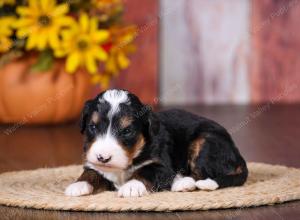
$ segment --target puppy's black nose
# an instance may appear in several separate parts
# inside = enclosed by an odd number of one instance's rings
[[[111,156],[107,158],[105,158],[101,155],[97,155],[97,159],[99,162],[106,163],[110,161],[111,160]]]

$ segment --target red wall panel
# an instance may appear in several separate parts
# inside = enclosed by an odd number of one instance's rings
[[[136,39],[137,49],[136,54],[132,55],[131,66],[125,71],[121,73],[117,79],[112,83],[112,87],[123,88],[136,93],[141,99],[143,101],[147,103],[153,103],[158,94],[158,44],[158,0],[129,0],[124,2],[126,3],[125,20],[127,22],[136,24],[138,27],[138,34]]]
[[[300,102],[300,88],[299,84],[300,80],[300,51],[300,2],[295,0],[254,0],[252,4],[252,26],[251,30],[252,42],[252,50],[251,77],[251,94],[252,102],[265,102],[269,101],[282,102]]]

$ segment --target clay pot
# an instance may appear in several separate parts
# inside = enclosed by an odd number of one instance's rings
[[[49,71],[43,72],[32,72],[31,65],[35,62],[36,58],[32,56],[15,60],[7,64],[0,69],[0,123],[36,124],[51,124],[69,121],[78,118],[85,101],[89,96],[91,91],[91,87],[89,75],[84,70],[79,70],[75,73],[71,75],[65,72],[64,66],[64,62],[57,61]]]

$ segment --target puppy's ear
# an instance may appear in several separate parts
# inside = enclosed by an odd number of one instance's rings
[[[160,123],[158,117],[152,112],[151,111],[149,118],[148,117],[149,125],[149,132],[151,135],[152,136],[156,136],[159,132],[160,127]]]
[[[86,129],[87,120],[88,120],[90,114],[91,114],[93,106],[94,106],[94,100],[89,100],[87,101],[86,101],[82,110],[79,123],[80,127],[80,132],[83,134]]]
[[[149,135],[152,137],[157,135],[159,131],[160,127],[160,122],[158,118],[152,110],[152,107],[147,105],[147,106],[144,107],[147,109],[146,119],[147,121]]]

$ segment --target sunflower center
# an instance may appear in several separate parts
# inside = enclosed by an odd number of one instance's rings
[[[50,17],[46,15],[41,15],[38,19],[39,24],[42,26],[49,26],[50,25],[52,21]]]
[[[78,49],[82,50],[82,51],[87,49],[89,45],[87,41],[83,40],[79,40],[77,44]]]

